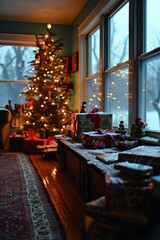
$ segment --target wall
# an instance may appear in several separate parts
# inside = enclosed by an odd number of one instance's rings
[[[4,21],[0,21],[0,32],[1,34],[5,33],[10,34],[27,34],[32,35],[41,34],[45,34],[46,30],[46,24],[40,23],[32,23],[22,22]],[[67,56],[71,55],[71,31],[72,29],[70,25],[62,25],[54,24],[56,25],[52,25],[52,29],[53,33],[57,33],[57,38],[60,39],[62,38],[63,40],[64,46],[62,50],[62,54],[63,56]]]

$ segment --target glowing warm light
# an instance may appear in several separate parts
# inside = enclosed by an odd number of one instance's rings
[[[57,168],[54,168],[51,173],[51,176],[54,177],[56,176],[57,172]]]
[[[46,188],[47,188],[47,186],[49,183],[48,177],[44,177],[42,180]]]
[[[52,27],[52,26],[49,22],[47,25],[48,30],[49,29],[53,28]]]

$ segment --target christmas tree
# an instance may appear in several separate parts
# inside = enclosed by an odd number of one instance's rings
[[[51,32],[51,26],[49,23],[47,26],[47,32],[44,36],[43,34],[36,35],[36,44],[38,49],[35,53],[35,59],[31,63],[31,67],[32,65],[34,70],[30,71],[30,75],[26,76],[29,82],[27,87],[23,91],[28,102],[25,106],[26,123],[24,125],[24,130],[39,130],[44,127],[50,133],[56,134],[64,132],[67,125],[70,125],[71,114],[72,112],[69,107],[73,88],[72,84],[69,80],[69,76],[63,73],[64,66],[63,59],[60,55],[61,50],[63,46],[62,39],[55,40],[53,36],[57,36]]]

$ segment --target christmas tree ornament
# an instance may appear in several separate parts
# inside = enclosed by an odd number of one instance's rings
[[[36,61],[37,60],[40,60],[41,56],[38,52],[35,56]]]

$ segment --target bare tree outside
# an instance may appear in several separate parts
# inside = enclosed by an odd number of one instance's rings
[[[106,111],[111,111],[113,115],[113,125],[117,127],[122,119],[125,123],[125,126],[128,127],[128,119],[129,111],[128,104],[129,106],[128,98],[129,92],[128,85],[129,87],[128,74],[128,66],[119,67],[119,65],[129,60],[129,5],[128,3],[122,7],[119,11],[112,15],[109,19],[109,45],[108,49],[109,55],[109,64],[108,68],[112,68],[114,67],[113,71],[106,74],[106,87],[107,85],[106,94],[106,103],[107,107]]]
[[[99,79],[99,73],[100,55],[100,30],[99,28],[97,29],[91,33],[88,40],[89,40],[89,48],[88,52],[89,56],[88,63],[88,74],[90,78],[91,79],[87,80],[87,111],[91,111],[92,109],[96,107],[99,108],[100,104],[101,97],[100,96]],[[96,73],[96,77],[95,75]]]
[[[28,72],[30,70],[30,66],[29,62],[31,62],[34,58],[34,54],[33,50],[37,49],[35,47],[17,46],[1,45],[0,48],[0,79],[1,83],[0,88],[0,106],[4,107],[7,103],[8,105],[8,100],[12,100],[13,104],[17,103],[21,103],[25,101],[24,97],[20,97],[20,93],[26,84],[25,77],[24,77]],[[23,83],[24,80],[24,85]]]

